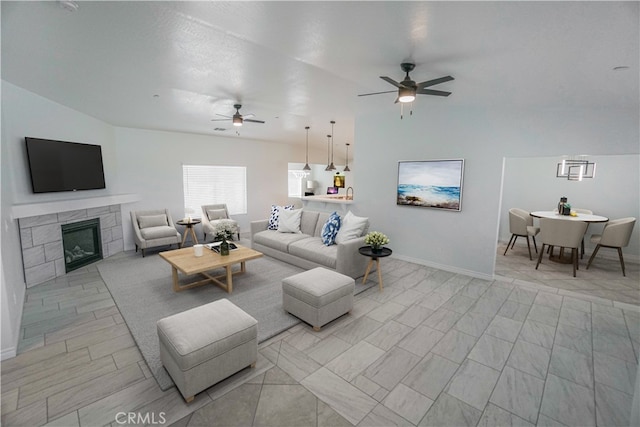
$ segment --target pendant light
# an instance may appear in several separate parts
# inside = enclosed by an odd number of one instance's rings
[[[327,135],[328,141],[328,157],[327,166],[325,169],[325,171],[330,171],[330,141],[331,135]]]
[[[306,131],[306,162],[304,168],[303,166],[303,170],[307,171],[311,170],[310,166],[309,165],[309,158],[308,139],[308,134],[310,127],[308,126],[305,127]]]
[[[349,148],[350,144],[348,143],[346,143],[346,165],[344,169],[344,172],[349,172],[350,170],[349,165],[348,167],[349,152]]]
[[[332,129],[331,136],[331,161],[327,169],[332,171],[337,169],[336,168],[333,162],[334,152],[334,143],[333,145],[334,139],[334,129],[335,121],[331,120],[333,121],[330,121]]]

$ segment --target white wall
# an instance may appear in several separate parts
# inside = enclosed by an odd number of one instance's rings
[[[575,109],[535,110],[460,108],[448,107],[445,100],[422,101],[414,107],[413,115],[400,120],[396,111],[388,108],[359,116],[356,121],[355,153],[359,166],[354,185],[363,209],[371,219],[371,230],[380,230],[389,236],[394,255],[429,265],[482,277],[493,277],[500,214],[503,157],[554,156],[564,154],[639,154],[639,110],[583,110]],[[461,212],[396,205],[397,168],[399,160],[454,159],[465,158],[464,182]],[[549,191],[550,204],[559,196],[554,189]]]
[[[585,179],[580,182],[556,178],[556,167],[562,157],[505,158],[505,168],[499,240],[505,242],[510,239],[508,212],[508,208],[517,207],[530,211],[554,209],[562,196],[566,196],[572,208],[584,208],[592,210],[596,214],[612,219],[630,217],[640,218],[640,156],[636,154],[627,155],[589,156],[589,162],[596,162],[596,173],[594,179]],[[635,225],[629,246],[623,250],[626,259],[640,261],[640,226]],[[602,232],[603,224],[590,224],[586,235]],[[603,249],[598,256],[610,256],[617,259],[617,252]],[[585,238],[585,248],[596,247]],[[586,249],[587,255],[592,250]]]
[[[2,356],[6,357],[15,354],[25,291],[25,287],[20,247],[20,239],[17,220],[11,219],[11,206],[15,204],[74,199],[117,193],[117,175],[115,169],[115,154],[113,140],[113,129],[110,125],[78,112],[67,108],[6,82],[2,80],[2,163],[1,202],[2,228],[1,235],[2,283]],[[24,141],[24,136],[29,136],[77,142],[83,142],[101,145],[105,166],[105,177],[107,189],[72,193],[32,194]]]

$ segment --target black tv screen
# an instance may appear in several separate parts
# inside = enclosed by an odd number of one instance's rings
[[[41,193],[98,189],[105,189],[105,184],[101,147],[97,145],[78,143],[26,137],[25,139],[33,193]]]

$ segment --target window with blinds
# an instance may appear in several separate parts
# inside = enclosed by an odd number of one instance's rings
[[[191,212],[193,217],[200,217],[202,213],[201,206],[210,204],[225,203],[230,215],[247,213],[246,167],[197,165],[183,165],[184,204],[186,213]]]

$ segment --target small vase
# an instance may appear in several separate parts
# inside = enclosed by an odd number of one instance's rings
[[[227,238],[223,238],[222,242],[220,246],[220,254],[223,256],[228,256],[229,254],[229,244],[226,239]]]
[[[380,254],[382,251],[382,247],[378,246],[372,246],[371,249],[372,249],[372,253],[376,254]]]

